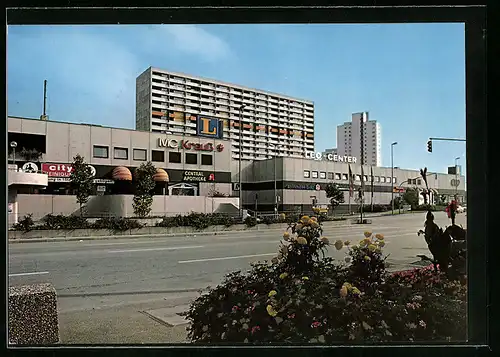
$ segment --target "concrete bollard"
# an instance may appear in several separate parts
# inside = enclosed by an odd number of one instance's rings
[[[57,306],[57,296],[54,287],[50,284],[38,284],[15,286],[9,288],[8,312],[8,327],[9,343],[21,345],[43,345],[59,343],[59,330]]]

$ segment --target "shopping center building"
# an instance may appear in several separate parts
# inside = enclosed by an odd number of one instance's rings
[[[94,174],[95,196],[131,197],[133,190],[134,169],[149,160],[157,168],[155,197],[170,197],[170,201],[163,199],[162,205],[155,208],[155,213],[186,213],[199,210],[204,205],[203,211],[208,212],[215,207],[212,200],[212,209],[204,203],[194,202],[195,198],[217,196],[226,203],[239,207],[239,171],[241,175],[242,190],[241,194],[243,207],[251,210],[274,211],[309,210],[313,204],[324,205],[328,203],[324,190],[326,184],[336,182],[343,189],[347,190],[349,186],[348,175],[350,166],[354,177],[355,190],[365,182],[365,202],[371,202],[371,166],[364,166],[362,173],[358,158],[339,156],[333,153],[328,153],[322,157],[309,153],[304,158],[280,157],[261,160],[240,160],[232,158],[231,139],[191,135],[187,136],[107,127],[96,125],[80,124],[14,117],[8,117],[9,168],[17,167],[16,173],[9,174],[9,209],[10,213],[25,214],[30,210],[43,213],[72,213],[74,208],[40,206],[46,197],[70,196],[74,193],[69,186],[73,159],[78,153],[90,164]],[[392,191],[412,187],[422,189],[426,186],[416,170],[395,169],[392,179],[391,168],[373,167],[373,203],[378,204],[388,204],[393,196]],[[428,173],[428,184],[434,196],[443,195],[450,197],[456,194],[464,201],[465,197],[464,177],[440,173]],[[205,120],[219,120],[215,118],[197,116],[197,128],[205,125]],[[18,196],[23,196],[24,207],[19,207]],[[351,199],[346,190],[345,204]],[[355,204],[356,191],[350,203]],[[29,177],[24,181],[18,175]]]

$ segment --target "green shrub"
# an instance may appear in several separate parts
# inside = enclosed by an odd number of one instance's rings
[[[52,230],[57,230],[61,229],[64,230],[85,229],[89,227],[89,223],[88,223],[87,219],[80,216],[72,215],[64,216],[66,215],[59,215],[47,214],[43,219],[43,225],[39,228],[43,229]]]
[[[32,218],[32,214],[26,214],[22,219],[18,220],[18,222],[13,225],[13,229],[17,231],[29,232],[30,231],[34,229],[35,225],[35,224]]]
[[[261,218],[260,219],[260,223],[262,223],[268,225],[277,223],[281,223],[281,222],[280,218],[273,216],[265,216]]]
[[[144,225],[136,220],[128,218],[102,218],[93,223],[90,228],[95,229],[107,229],[113,231],[123,231],[142,228]]]
[[[258,222],[257,223],[257,218],[252,216],[249,216],[245,218],[244,223],[248,228],[256,226]]]
[[[465,286],[450,281],[426,268],[418,269],[408,273],[390,274],[385,270],[385,258],[382,253],[384,237],[367,232],[362,241],[355,245],[338,240],[332,245],[339,250],[347,246],[346,266],[323,256],[330,241],[322,236],[321,224],[315,219],[304,217],[300,222],[294,222],[284,234],[278,255],[269,262],[254,263],[248,272],[235,272],[227,275],[222,283],[194,301],[184,316],[191,322],[188,335],[193,343],[311,343],[320,344],[401,342],[406,341],[437,341],[441,342],[464,341],[466,337],[466,293]]]
[[[436,207],[436,206],[428,204],[424,204],[413,207],[412,206],[412,210],[417,211],[433,211],[433,212],[437,210]]]
[[[363,212],[367,212],[376,213],[386,212],[392,208],[391,206],[380,204],[374,204],[373,207],[373,209],[371,205],[363,205]],[[358,212],[360,212],[360,206],[358,209]]]
[[[161,227],[184,227],[186,226],[193,227],[200,230],[208,228],[209,226],[220,225],[224,226],[229,227],[235,224],[236,222],[235,218],[227,215],[221,214],[209,214],[197,213],[193,212],[188,215],[179,215],[171,217],[164,217],[163,220],[157,223],[156,226]]]

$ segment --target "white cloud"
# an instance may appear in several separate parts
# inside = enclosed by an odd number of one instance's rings
[[[227,43],[215,35],[195,25],[163,25],[158,28],[170,37],[172,41],[172,45],[178,50],[186,53],[200,56],[200,59],[210,61],[215,61],[227,58],[231,53],[230,48]]]

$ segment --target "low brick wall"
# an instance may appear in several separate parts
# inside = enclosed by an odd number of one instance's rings
[[[8,331],[9,343],[21,345],[40,345],[55,344],[59,343],[59,329],[57,307],[57,298],[55,288],[50,284],[33,284],[31,285],[14,286],[9,288],[8,313]]]

